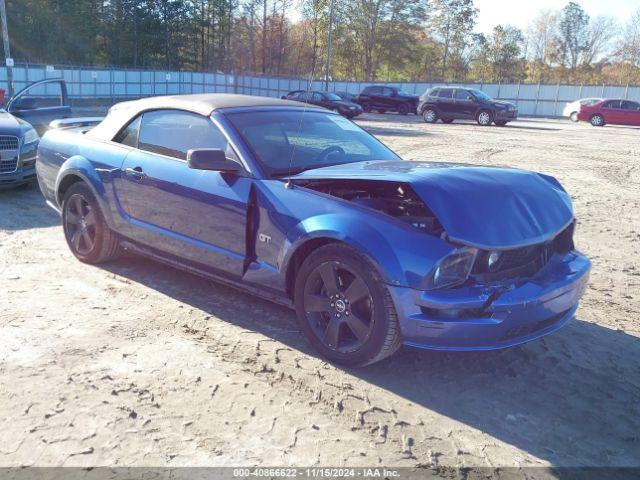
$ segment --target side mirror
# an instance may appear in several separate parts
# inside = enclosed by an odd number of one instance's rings
[[[221,149],[192,149],[187,152],[187,163],[189,168],[200,170],[204,170],[217,171],[223,173],[232,173],[237,174],[243,171],[240,164],[230,159],[226,158],[225,152]]]

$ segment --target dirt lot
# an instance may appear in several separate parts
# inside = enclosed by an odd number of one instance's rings
[[[575,125],[562,121],[523,120],[505,128],[483,128],[470,124],[426,125],[418,118],[371,114],[358,121],[408,159],[429,159],[522,167],[556,175],[573,196],[578,219],[577,244],[594,262],[591,283],[575,320],[555,335],[504,351],[477,353],[443,353],[403,349],[387,361],[359,370],[342,370],[319,360],[296,329],[293,313],[285,309],[172,269],[130,256],[100,269],[76,262],[65,245],[58,219],[35,190],[0,192],[0,465],[137,465],[141,466],[226,465],[472,466],[587,465],[640,466],[640,129]]]

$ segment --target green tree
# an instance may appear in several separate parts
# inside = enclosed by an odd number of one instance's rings
[[[566,66],[572,70],[575,70],[582,54],[587,49],[589,40],[589,16],[578,3],[570,2],[561,11],[558,28],[558,35],[556,44],[557,58],[561,64]]]

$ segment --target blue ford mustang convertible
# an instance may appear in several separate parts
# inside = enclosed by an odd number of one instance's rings
[[[555,178],[522,170],[404,161],[359,126],[333,112],[284,100],[234,95],[213,94],[158,97],[117,104],[95,127],[74,127],[72,120],[55,125],[41,140],[36,164],[39,183],[49,205],[61,213],[65,237],[74,255],[83,262],[98,263],[114,259],[124,248],[294,307],[302,330],[317,350],[334,362],[352,366],[368,365],[393,353],[401,344],[439,350],[480,350],[502,348],[526,342],[559,329],[572,317],[587,283],[590,261],[573,248],[574,219],[570,197]]]

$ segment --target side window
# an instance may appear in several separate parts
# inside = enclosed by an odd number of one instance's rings
[[[301,92],[297,91],[295,92],[291,92],[288,96],[288,98],[293,100],[298,99],[299,99]]]
[[[637,103],[632,101],[623,101],[622,104],[622,109],[627,110],[633,111],[637,111],[640,107],[640,104]]]
[[[437,97],[439,93],[440,88],[435,88],[430,91],[428,95],[433,97]]]
[[[314,92],[313,95],[312,100],[318,102],[320,102],[324,100],[323,95],[317,92]]]
[[[381,90],[383,90],[383,95],[386,96],[392,96],[394,90],[388,87],[385,87]]]
[[[473,98],[471,95],[467,90],[460,89],[456,89],[455,92],[455,99],[458,100],[466,101],[473,100]]]
[[[619,109],[620,107],[620,103],[622,103],[618,100],[611,100],[607,102],[606,102],[604,106],[606,108],[610,108]]]
[[[112,141],[135,148],[137,148],[138,144],[138,136],[142,115],[140,115],[133,120],[116,135]]]
[[[191,113],[174,110],[160,110],[143,113],[139,136],[139,149],[172,157],[186,161],[187,152],[191,149],[206,148],[222,149],[226,151],[228,156],[234,157],[226,139],[222,133],[212,122],[210,118]]]
[[[449,99],[453,97],[453,89],[448,88],[447,88],[440,89],[438,97],[440,98],[445,98]]]
[[[368,87],[369,89],[368,93],[371,94],[381,94],[382,92],[382,88],[380,87]]]

